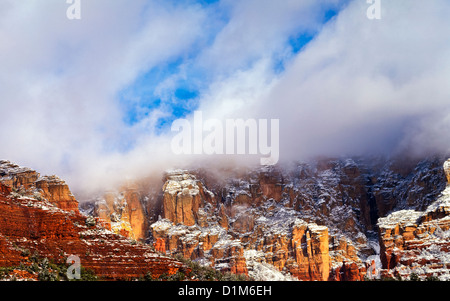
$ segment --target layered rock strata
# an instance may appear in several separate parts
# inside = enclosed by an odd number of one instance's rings
[[[439,198],[424,211],[406,210],[402,210],[394,212],[384,218],[380,218],[378,223],[380,235],[381,253],[381,259],[385,275],[392,276],[399,276],[405,278],[409,277],[413,273],[424,279],[424,278],[434,276],[444,280],[450,280],[450,184],[441,194]],[[446,174],[448,175],[448,160],[444,166]]]
[[[26,196],[45,199],[59,208],[68,211],[79,212],[79,205],[73,194],[71,192],[67,184],[57,176],[42,176],[32,169],[21,167],[8,161],[0,160],[0,183],[8,187],[18,196]]]
[[[17,167],[3,161],[2,166],[7,164],[9,172],[12,167],[15,172],[11,174],[5,174],[3,169],[2,180],[0,184],[0,266],[5,267],[19,266],[21,264],[27,264],[30,254],[36,254],[43,258],[47,258],[56,263],[65,264],[65,259],[71,255],[79,256],[83,268],[92,270],[100,279],[125,280],[144,276],[150,272],[155,278],[163,274],[171,275],[184,268],[183,264],[166,256],[162,256],[154,252],[150,246],[136,243],[120,235],[115,234],[101,226],[96,220],[81,214],[67,201],[73,198],[65,198],[72,195],[58,179],[52,180],[41,178],[36,173],[29,170],[21,170]],[[43,182],[48,183],[48,187],[42,186]],[[37,194],[31,196],[32,191]]]
[[[265,167],[254,170],[232,172],[225,170],[222,175],[219,171],[196,170],[168,172],[159,187],[159,192],[140,196],[141,201],[146,197],[153,200],[142,205],[148,224],[148,239],[158,251],[167,254],[183,256],[218,269],[248,274],[258,280],[270,274],[271,279],[330,280],[346,281],[364,280],[368,272],[374,272],[368,267],[375,262],[376,270],[383,268],[383,275],[388,275],[399,266],[400,247],[407,248],[399,241],[427,233],[435,234],[429,225],[438,221],[441,231],[447,215],[445,207],[439,206],[434,210],[429,210],[444,191],[449,173],[449,160],[442,169],[443,160],[437,159],[418,161],[403,160],[319,159],[315,162],[298,164],[290,168]],[[413,213],[417,230],[412,230],[403,224],[402,209]],[[107,220],[121,206],[108,205],[104,212],[98,209],[97,215]],[[383,219],[391,215],[393,223],[398,219],[398,229],[391,233]],[[443,270],[438,276],[444,279],[447,272]],[[436,240],[432,240],[429,245],[436,249]],[[445,247],[437,251],[445,257]],[[391,243],[397,239],[398,243],[391,248]],[[127,227],[134,229],[128,221]]]

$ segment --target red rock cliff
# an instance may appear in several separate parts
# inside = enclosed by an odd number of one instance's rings
[[[0,183],[0,267],[18,266],[22,262],[27,262],[28,254],[36,253],[42,257],[46,257],[56,262],[65,263],[64,259],[71,255],[79,256],[82,266],[95,272],[101,279],[122,280],[141,277],[150,272],[155,278],[164,273],[173,274],[183,267],[182,263],[167,257],[156,254],[151,247],[147,245],[134,243],[130,240],[106,230],[98,223],[93,222],[73,208],[73,204],[77,201],[72,198],[65,185],[58,179],[39,178],[35,173],[28,171],[7,175],[3,173],[3,179],[8,185]],[[20,186],[28,190],[34,187],[41,189],[39,194],[33,197],[12,192]]]
[[[28,168],[21,167],[8,161],[0,161],[0,183],[10,188],[14,192],[22,196],[36,197],[45,199],[59,208],[68,211],[79,212],[78,203],[65,182],[56,176],[40,176],[40,174],[35,171]]]
[[[384,218],[379,218],[379,229],[381,252],[381,259],[383,266],[385,276],[400,276],[407,279],[413,272],[422,278],[430,276],[439,276],[448,277],[450,267],[448,264],[450,257],[450,242],[448,238],[450,235],[450,184],[447,188],[443,191],[438,199],[423,211],[407,210],[402,210],[394,212]],[[445,172],[448,178],[450,165],[448,160],[444,165]]]

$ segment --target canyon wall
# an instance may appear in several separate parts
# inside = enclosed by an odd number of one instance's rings
[[[443,279],[449,278],[448,262],[449,240],[448,206],[450,162],[437,158],[422,160],[347,159],[321,159],[308,163],[296,163],[286,167],[262,167],[240,171],[195,169],[166,172],[160,183],[147,184],[145,179],[129,183],[95,198],[90,202],[79,204],[64,181],[55,176],[43,176],[30,169],[20,167],[7,161],[0,161],[0,188],[2,212],[0,219],[0,251],[7,255],[0,258],[0,265],[16,264],[24,260],[23,249],[29,249],[60,260],[72,253],[79,255],[85,265],[104,277],[114,279],[127,279],[139,276],[151,269],[152,273],[173,273],[184,268],[181,263],[169,258],[179,255],[222,271],[248,275],[257,280],[307,280],[358,281],[367,278],[369,265],[375,266],[383,277],[400,276],[404,278],[414,273],[423,278],[433,276]]]
[[[381,249],[381,259],[384,269],[383,273],[387,276],[408,278],[412,273],[423,279],[432,276],[450,280],[450,178],[448,177],[450,173],[450,160],[445,162],[444,169],[447,180],[447,187],[440,195],[437,200],[427,207],[424,211],[408,210],[402,210],[394,212],[384,218],[380,218],[378,223]]]
[[[443,162],[439,159],[410,162],[376,160],[369,162],[350,159],[323,159],[311,164],[298,164],[295,168],[283,169],[265,167],[235,176],[217,177],[217,173],[210,173],[202,169],[170,173],[165,176],[162,188],[162,201],[163,213],[159,221],[150,225],[150,239],[160,251],[169,254],[179,254],[222,270],[239,271],[258,278],[259,268],[269,265],[279,272],[281,278],[291,276],[300,280],[364,280],[369,266],[377,260],[378,269],[385,268],[384,276],[391,275],[385,262],[386,250],[384,237],[379,228],[379,219],[404,208],[415,211],[425,210],[435,202],[445,188],[448,169],[443,169]]]
[[[16,165],[2,160],[0,167],[0,267],[16,267],[22,264],[31,265],[30,256],[37,255],[42,258],[47,258],[53,262],[66,265],[66,259],[72,255],[78,256],[82,267],[93,271],[100,279],[127,280],[145,276],[149,272],[155,277],[165,274],[170,275],[180,270],[187,271],[182,263],[171,258],[157,254],[150,245],[137,243],[120,235],[114,233],[103,227],[100,220],[81,214],[78,210],[78,203],[75,199],[65,183],[56,177],[42,177],[32,170],[20,168]]]

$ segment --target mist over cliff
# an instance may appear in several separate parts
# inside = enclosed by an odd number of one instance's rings
[[[228,119],[278,119],[280,124],[280,164],[320,156],[386,155],[408,154],[419,157],[437,153],[447,153],[450,149],[450,89],[448,83],[450,71],[450,5],[446,0],[422,1],[400,0],[381,3],[381,20],[372,20],[367,17],[368,4],[364,1],[294,1],[279,3],[258,0],[205,2],[201,1],[162,2],[158,1],[82,1],[81,20],[67,20],[67,3],[54,0],[41,3],[33,1],[3,1],[0,7],[0,87],[0,157],[66,179],[75,193],[86,193],[132,178],[161,174],[168,169],[190,166],[243,165],[249,157],[225,156],[180,156],[173,153],[170,144],[174,133],[169,130],[172,120],[179,118],[193,119],[193,110],[202,111],[205,118]]]

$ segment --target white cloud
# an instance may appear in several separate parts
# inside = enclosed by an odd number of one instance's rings
[[[369,20],[366,15],[368,5],[363,1],[353,1],[339,15],[336,19],[326,25],[312,42],[300,53],[279,79],[273,75],[270,89],[234,112],[237,117],[250,111],[255,115],[280,118],[281,130],[281,157],[289,160],[318,155],[362,154],[411,150],[419,153],[450,150],[448,124],[450,91],[448,84],[450,65],[449,21],[450,5],[444,1],[399,1],[383,2],[382,20]],[[248,86],[247,81],[254,81],[248,92],[262,83],[259,79],[270,76],[265,69],[260,74],[249,73],[247,80],[242,79],[220,90],[234,90]],[[212,107],[212,103],[205,103],[205,107]]]
[[[336,0],[316,1],[312,0],[292,1],[251,0],[239,1],[228,1],[221,1],[221,7],[229,13],[229,21],[216,36],[212,45],[204,50],[197,63],[219,74],[228,74],[233,72],[237,69],[246,69],[256,60],[269,58],[279,52],[283,52],[287,40],[300,32],[303,33],[314,34],[321,26],[325,9],[336,9],[341,1]]]
[[[141,138],[123,124],[117,93],[143,72],[173,57],[183,54],[201,34],[201,26],[206,16],[198,7],[178,6],[170,4],[164,7],[160,2],[138,1],[82,1],[82,20],[71,21],[66,18],[67,4],[63,1],[41,1],[27,0],[2,2],[5,7],[0,25],[0,84],[2,88],[0,92],[0,122],[2,146],[0,156],[34,168],[44,173],[57,173],[74,183],[75,189],[93,183],[95,178],[108,173],[108,169],[123,170],[128,163],[122,162],[116,150],[110,148],[121,143],[121,139],[131,141]]]
[[[210,7],[187,3],[137,0],[131,1],[82,1],[82,21],[69,21],[66,17],[67,4],[63,1],[11,0],[0,3],[0,142],[0,157],[34,168],[46,174],[56,173],[68,180],[74,190],[89,189],[117,179],[117,175],[135,176],[178,166],[186,162],[186,158],[172,155],[169,148],[171,135],[156,136],[152,133],[158,117],[168,113],[161,106],[132,127],[122,122],[124,116],[118,101],[118,92],[153,67],[178,59],[183,61],[182,70],[158,84],[155,93],[163,95],[175,87],[178,79],[189,81],[190,68],[201,74],[195,81],[206,80],[198,99],[206,118],[244,118],[249,117],[280,118],[281,134],[280,159],[296,159],[313,155],[395,150],[407,147],[417,149],[418,153],[449,148],[449,131],[450,25],[450,5],[444,0],[423,1],[411,0],[383,1],[382,19],[371,21],[366,18],[367,1],[354,0],[344,7],[341,1],[292,0],[280,2],[258,0],[234,1],[224,0]],[[301,32],[317,32],[316,38],[288,62],[283,73],[274,72],[274,57],[290,52],[287,40]],[[321,25],[324,9],[342,7],[336,19]]]

